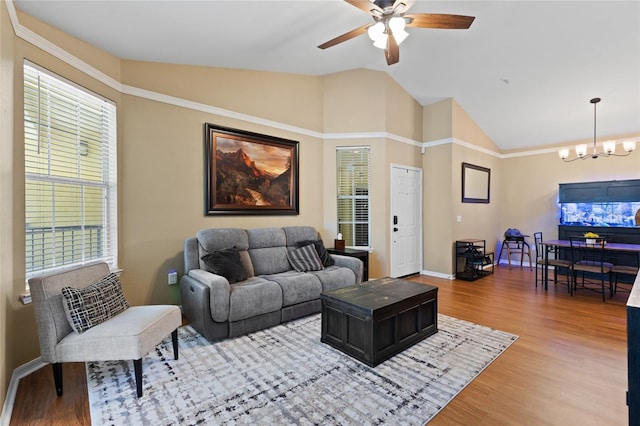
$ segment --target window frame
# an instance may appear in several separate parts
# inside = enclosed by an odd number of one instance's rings
[[[337,215],[336,220],[338,232],[342,233],[347,247],[357,249],[370,250],[371,244],[371,146],[341,146],[336,148],[336,189]],[[353,166],[352,162],[366,160],[366,188],[358,185],[355,175],[348,176],[344,168],[349,163]],[[344,216],[345,212],[341,206],[346,202],[351,204],[351,213],[348,217]],[[366,226],[366,241],[361,240],[365,235],[357,228]],[[358,206],[366,203],[366,211],[359,210]],[[343,231],[345,227],[351,228],[347,236]],[[349,194],[343,193],[348,186],[350,186]],[[363,212],[366,217],[362,216]]]
[[[105,261],[112,270],[118,270],[118,237],[117,204],[118,196],[117,161],[117,108],[114,102],[32,62],[23,60],[23,106],[25,202],[25,279],[99,261]],[[46,106],[42,100],[48,95],[52,104]],[[63,196],[66,204],[63,209],[58,206]],[[40,240],[34,240],[34,232],[41,232]],[[65,210],[60,217],[55,210]],[[35,141],[37,152],[32,148]]]

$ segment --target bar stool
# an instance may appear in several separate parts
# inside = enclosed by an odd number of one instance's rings
[[[520,267],[522,267],[525,255],[528,256],[530,270],[532,270],[532,266],[531,249],[525,238],[529,235],[522,234],[517,230],[508,229],[505,233],[503,242],[502,243],[498,259],[501,259],[502,252],[505,248],[507,251],[507,257],[510,270],[511,268],[511,255],[515,254],[520,256]]]

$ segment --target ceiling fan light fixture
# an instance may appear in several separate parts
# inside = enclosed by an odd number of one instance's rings
[[[409,33],[405,31],[406,22],[404,17],[395,16],[389,20],[389,27],[392,32],[397,43],[399,45],[408,37]]]
[[[383,50],[386,49],[388,36],[386,33],[384,33],[380,35],[377,40],[374,41],[373,45],[378,48]]]
[[[384,50],[387,65],[392,65],[399,62],[399,51],[398,46],[410,35],[405,30],[406,25],[414,28],[463,29],[468,29],[476,17],[459,15],[423,13],[404,16],[408,9],[414,4],[416,0],[344,0],[349,4],[370,15],[374,22],[367,25],[363,25],[317,46],[323,50],[359,36],[367,32],[370,39],[374,42],[374,46]]]
[[[404,31],[406,24],[406,22],[404,18],[399,16],[393,16],[389,21],[389,26],[394,33],[401,31]]]
[[[385,25],[381,22],[377,22],[377,23],[369,27],[367,31],[368,35],[369,36],[371,40],[375,42],[379,40],[384,33],[385,29]]]

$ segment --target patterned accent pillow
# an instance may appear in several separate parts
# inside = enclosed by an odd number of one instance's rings
[[[296,249],[291,250],[287,252],[287,257],[291,265],[296,271],[300,272],[315,271],[324,269],[322,262],[313,244],[309,244]]]
[[[224,249],[209,253],[201,257],[201,259],[205,264],[205,270],[224,277],[228,280],[230,284],[231,284],[248,279],[248,274],[241,260],[238,250],[234,248]]]
[[[129,306],[123,293],[117,274],[111,273],[96,282],[84,288],[63,287],[62,292],[65,312],[70,325],[76,332],[81,333],[111,318],[127,309]]]
[[[322,240],[304,240],[297,243],[297,247],[299,248],[306,245],[313,244],[322,262],[323,266],[327,267],[335,265],[335,261],[328,252],[325,247]]]

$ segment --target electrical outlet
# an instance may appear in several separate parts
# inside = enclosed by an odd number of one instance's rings
[[[173,270],[170,270],[168,274],[168,283],[169,285],[173,285],[177,284],[177,271]]]

